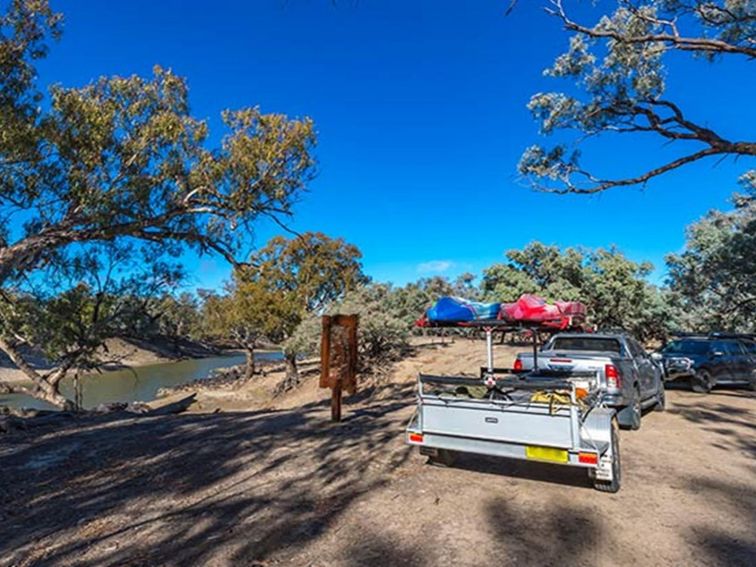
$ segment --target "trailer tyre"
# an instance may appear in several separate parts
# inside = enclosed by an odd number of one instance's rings
[[[594,488],[599,491],[611,493],[615,493],[619,491],[621,484],[621,469],[619,439],[619,426],[616,418],[612,419],[611,438],[612,460],[611,466],[612,468],[612,481],[594,479]]]

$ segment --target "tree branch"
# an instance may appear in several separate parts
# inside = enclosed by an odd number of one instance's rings
[[[555,9],[545,9],[548,14],[558,17],[563,23],[566,29],[595,38],[612,39],[619,42],[628,44],[647,43],[662,43],[679,50],[688,51],[699,51],[709,53],[723,53],[744,55],[750,58],[756,58],[756,48],[734,44],[718,39],[698,37],[684,37],[674,33],[655,33],[639,35],[625,35],[615,30],[590,28],[579,24],[569,18],[563,8],[561,0],[552,0]],[[658,19],[654,21],[662,25],[669,25],[669,23]]]
[[[566,188],[564,189],[557,189],[538,186],[536,188],[544,192],[548,192],[558,194],[592,194],[616,187],[644,184],[651,179],[660,175],[689,163],[700,160],[706,157],[723,153],[727,153],[712,148],[708,148],[698,152],[679,158],[636,177],[614,180],[604,180],[593,177],[584,170],[573,169],[570,173],[576,173],[581,175],[593,183],[592,187],[580,187],[576,185],[567,177],[563,178]]]

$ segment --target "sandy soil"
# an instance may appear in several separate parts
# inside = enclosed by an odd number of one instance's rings
[[[418,354],[400,363],[389,381],[351,400],[343,424],[328,423],[327,392],[317,390],[314,378],[272,408],[151,418],[99,417],[54,430],[37,428],[0,438],[0,564],[7,565],[510,565],[756,565],[756,393],[741,390],[718,390],[707,396],[681,390],[668,391],[668,412],[646,414],[640,432],[622,431],[623,489],[614,496],[593,491],[581,470],[468,456],[452,469],[435,468],[403,443],[402,429],[412,413],[414,376],[418,370],[475,372],[480,363],[481,344],[462,341],[450,346],[418,347]],[[502,356],[511,356],[513,350],[500,346]]]

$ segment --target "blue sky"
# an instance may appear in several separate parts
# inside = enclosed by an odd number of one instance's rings
[[[617,246],[633,259],[654,262],[657,282],[663,277],[663,256],[683,247],[685,226],[712,208],[725,208],[738,176],[754,163],[732,161],[699,163],[651,182],[645,189],[619,189],[592,197],[547,195],[531,191],[517,179],[516,164],[524,148],[541,140],[525,105],[533,93],[565,87],[541,72],[566,47],[568,38],[557,21],[542,13],[543,0],[521,1],[511,15],[504,17],[505,1],[282,0],[228,1],[174,1],[91,2],[83,0],[52,1],[66,15],[65,34],[40,67],[41,82],[80,86],[103,74],[149,74],[156,63],[188,78],[193,114],[207,119],[218,132],[220,110],[260,104],[262,110],[312,117],[317,126],[319,174],[298,206],[291,226],[299,231],[320,230],[356,243],[363,252],[366,272],[376,279],[402,283],[425,276],[476,271],[503,258],[504,251],[536,240],[566,246]],[[691,118],[733,138],[752,138],[756,115],[756,74],[737,58],[714,66],[677,55],[669,67],[668,98],[678,101]],[[654,138],[608,138],[585,147],[587,163],[608,177],[637,172],[685,149],[665,147]],[[219,258],[189,258],[192,287],[214,287],[227,277],[229,270]],[[274,226],[262,225],[255,241],[260,246],[277,231]],[[596,13],[587,2],[576,2],[578,12],[591,22]]]

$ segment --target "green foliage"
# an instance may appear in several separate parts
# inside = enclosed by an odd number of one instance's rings
[[[49,41],[59,36],[61,16],[52,11],[47,0],[12,0],[3,4],[0,21],[0,291],[6,299],[5,312],[17,311],[0,322],[0,346],[36,385],[32,393],[61,404],[51,379],[25,364],[17,347],[29,340],[30,330],[23,327],[21,308],[12,302],[32,296],[37,319],[60,326],[36,337],[55,360],[80,356],[77,365],[90,364],[93,346],[125,326],[130,313],[132,329],[150,330],[156,321],[145,315],[148,304],[163,293],[155,287],[149,300],[141,296],[142,273],[157,285],[173,260],[189,248],[201,253],[217,253],[234,264],[241,244],[248,240],[256,220],[263,216],[278,220],[290,214],[292,204],[314,174],[314,128],[310,119],[292,119],[280,114],[266,114],[256,107],[224,111],[220,145],[212,145],[207,123],[191,115],[186,80],[157,66],[150,77],[102,77],[81,88],[51,87],[47,100],[37,87],[36,62],[46,55]],[[156,323],[172,330],[183,329],[189,305],[163,305],[168,310]],[[107,247],[113,257],[132,263],[132,271],[115,278],[98,256]],[[25,218],[23,228],[10,230],[9,218]]]
[[[486,300],[513,302],[524,293],[537,294],[549,301],[564,300],[579,300],[585,303],[589,311],[589,321],[601,328],[622,328],[630,331],[643,340],[665,336],[673,322],[673,310],[660,290],[645,281],[653,267],[649,264],[632,262],[616,249],[585,251],[570,248],[563,250],[534,241],[521,250],[511,250],[506,253],[510,263],[493,265],[484,271],[481,288]]]
[[[734,196],[735,209],[729,212],[711,211],[702,219],[688,228],[685,250],[680,254],[672,254],[667,257],[669,269],[669,287],[687,314],[684,326],[691,330],[709,330],[714,329],[756,332],[756,171],[751,171],[741,179],[747,193]]]
[[[359,350],[363,364],[369,364],[392,357],[403,351],[408,345],[407,341],[411,327],[406,318],[406,304],[396,297],[402,293],[384,284],[374,284],[361,287],[347,294],[344,300],[332,309],[335,312],[360,315],[358,334]],[[421,312],[415,311],[414,319],[418,318]]]
[[[262,337],[281,345],[290,363],[291,372],[296,375],[296,356],[311,354],[316,347],[319,334],[316,316],[323,313],[333,303],[343,298],[345,293],[366,282],[360,263],[361,254],[358,248],[338,238],[331,238],[321,233],[307,233],[293,238],[275,237],[264,247],[252,255],[248,264],[237,269],[225,295],[205,294],[203,308],[204,331],[207,335],[216,339],[232,340],[239,346],[251,351]]]
[[[110,245],[90,249],[69,255],[44,283],[24,288],[7,288],[0,291],[0,338],[12,352],[20,345],[40,347],[49,361],[58,365],[56,370],[72,368],[94,368],[102,364],[108,353],[99,352],[106,338],[121,336],[139,336],[143,338],[154,332],[154,312],[161,294],[174,288],[182,276],[181,271],[168,264],[158,263],[144,266],[130,258],[130,249]],[[59,379],[64,374],[55,374]]]
[[[573,33],[567,52],[557,57],[553,65],[543,73],[549,77],[568,80],[579,87],[580,92],[540,92],[532,96],[528,108],[540,124],[541,134],[549,135],[561,130],[577,131],[574,144],[560,143],[551,148],[534,145],[525,150],[518,167],[521,174],[529,178],[536,188],[557,192],[593,193],[613,187],[645,184],[648,180],[689,163],[714,155],[756,155],[756,141],[732,141],[720,135],[709,125],[703,126],[690,119],[676,103],[664,98],[666,69],[663,62],[670,51],[692,52],[714,61],[717,56],[729,55],[746,56],[751,61],[756,55],[753,39],[756,35],[756,6],[752,0],[695,0],[688,2],[673,0],[617,1],[617,8],[593,25],[585,25],[572,20],[563,7],[561,0],[555,0],[547,11],[562,21],[564,28]],[[657,136],[660,141],[677,141],[693,145],[681,157],[632,177],[617,179],[595,175],[581,165],[580,141],[606,133],[634,134],[649,133]]]
[[[182,338],[189,339],[196,339],[200,337],[201,327],[200,305],[197,297],[190,293],[184,292],[178,295],[166,294],[157,300],[153,309],[159,334],[176,339]]]
[[[645,281],[652,269],[652,265],[648,263],[636,263],[626,258],[621,252],[613,248],[608,250],[599,249],[589,255],[585,267],[584,283],[581,292],[589,310],[590,321],[602,328],[620,328],[630,331],[641,340],[664,338],[673,322],[671,310],[662,299],[659,290]]]
[[[300,309],[300,314],[317,312],[322,310],[329,304],[342,296],[345,291],[365,282],[360,261],[362,255],[357,247],[347,243],[342,238],[332,238],[320,232],[310,232],[293,238],[276,237],[270,240],[266,246],[252,255],[248,266],[239,274],[245,281],[260,282],[270,291],[280,292],[287,298],[293,298]]]

